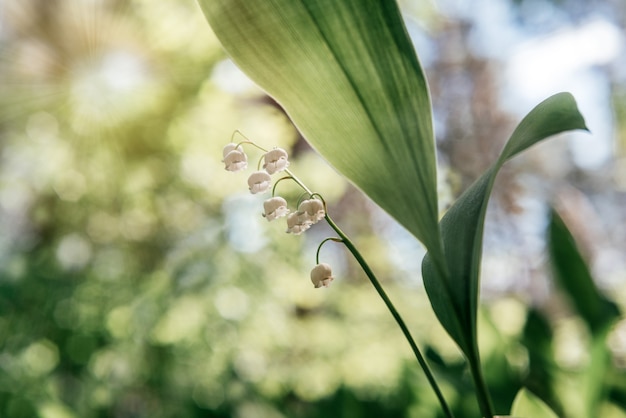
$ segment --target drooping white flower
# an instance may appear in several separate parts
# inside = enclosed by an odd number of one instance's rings
[[[227,157],[225,156],[230,152],[234,150],[236,150],[240,152],[243,152],[243,150],[242,146],[231,142],[231,143],[228,144],[224,146],[223,151],[223,157]]]
[[[252,194],[262,193],[268,190],[271,183],[271,177],[267,172],[263,171],[256,171],[249,176],[248,181],[249,189]]]
[[[309,221],[313,224],[324,218],[325,214],[324,204],[321,200],[317,199],[308,199],[301,202],[298,208],[298,211],[306,215]]]
[[[310,276],[315,288],[325,287],[329,287],[330,283],[335,279],[332,276],[332,270],[329,264],[324,263],[320,263],[315,266],[312,270]]]
[[[287,233],[293,233],[294,235],[298,235],[310,228],[312,224],[304,213],[297,211],[299,212],[293,212],[287,216]]]
[[[273,174],[285,170],[289,166],[288,155],[284,149],[280,148],[275,148],[267,152],[264,156],[264,163],[263,167],[269,174]]]
[[[225,155],[223,161],[225,165],[225,169],[228,171],[235,172],[243,170],[247,167],[247,156],[240,147],[234,149],[235,144],[232,144],[233,149],[227,152],[226,151],[231,144],[229,144],[224,148]]]
[[[269,199],[264,202],[264,209],[265,211],[263,215],[268,221],[271,221],[289,214],[289,210],[287,207],[287,203],[285,199],[281,197],[277,196]]]

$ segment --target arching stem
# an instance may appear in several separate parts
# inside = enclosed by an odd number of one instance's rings
[[[406,338],[420,365],[431,387],[435,393],[442,408],[445,414],[449,418],[453,418],[454,416],[445,399],[430,369],[404,321],[384,290],[373,272],[353,243],[327,214],[325,218],[331,227],[339,236],[346,247],[353,255],[382,299]]]

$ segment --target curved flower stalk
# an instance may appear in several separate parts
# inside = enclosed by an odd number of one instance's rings
[[[328,214],[326,203],[321,195],[312,191],[297,177],[287,168],[289,164],[287,152],[277,147],[268,151],[251,141],[240,132],[236,132],[246,139],[242,143],[250,144],[263,151],[263,170],[256,171],[247,179],[251,193],[262,193],[269,190],[272,175],[278,172],[285,172],[286,176],[276,181],[272,189],[272,196],[263,203],[264,211],[262,215],[269,221],[286,216],[287,228],[286,232],[295,235],[300,235],[321,220],[325,220],[330,227],[337,233],[338,237],[326,238],[319,244],[316,255],[316,264],[311,271],[310,278],[314,288],[327,288],[335,279],[330,265],[320,261],[320,251],[325,242],[332,241],[344,244],[359,264],[394,318],[408,342],[439,401],[445,415],[449,418],[454,417],[430,369],[404,321],[382,287],[379,281],[361,254],[349,238],[337,225]],[[298,202],[296,211],[289,211],[285,198],[275,195],[277,186],[282,180],[291,180],[304,190],[304,199]],[[234,152],[245,155],[239,148],[240,144],[229,143],[224,149],[225,155],[228,148],[228,155]],[[225,160],[225,168],[229,171],[240,171],[230,169]]]

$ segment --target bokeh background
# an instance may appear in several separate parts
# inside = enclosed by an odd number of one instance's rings
[[[194,0],[0,0],[0,416],[56,418],[127,417],[437,417],[439,408],[397,327],[358,267],[338,244],[326,243],[320,259],[333,265],[336,280],[329,289],[313,289],[308,277],[318,245],[331,231],[320,223],[301,236],[286,235],[283,223],[267,223],[261,216],[263,198],[248,194],[245,174],[225,172],[220,151],[237,128],[265,147],[282,146],[290,152],[293,171],[324,196],[335,219],[362,250],[433,363],[448,398],[460,416],[479,416],[460,354],[433,317],[422,287],[419,268],[423,247],[323,162],[297,133],[278,104],[257,88],[226,58]],[[626,297],[626,4],[620,0],[497,0],[428,2],[405,0],[400,2],[432,89],[440,164],[440,194],[442,211],[491,163],[517,122],[539,101],[563,89],[574,93],[592,132],[570,134],[538,146],[504,167],[492,200],[486,226],[480,334],[487,375],[499,411],[506,412],[519,386],[537,384],[531,354],[538,326],[553,356],[554,390],[564,413],[575,417],[581,401],[579,382],[571,377],[588,364],[588,333],[553,283],[544,246],[549,204],[562,208],[601,289],[624,310]],[[608,339],[613,371],[609,379],[626,381],[626,321],[617,321]],[[603,407],[603,417],[622,417],[626,388]],[[299,191],[283,183],[281,193],[295,203]],[[251,166],[261,154],[249,147]]]

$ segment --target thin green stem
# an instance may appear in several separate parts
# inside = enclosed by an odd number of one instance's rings
[[[382,299],[403,333],[415,355],[428,381],[436,395],[446,416],[449,418],[455,417],[446,402],[440,389],[430,369],[404,321],[389,298],[371,269],[353,243],[327,214],[325,218],[331,227],[339,236],[346,247],[353,255]]]
[[[304,190],[310,195],[313,195],[313,192],[298,178],[288,169],[285,169],[284,172],[288,175]]]
[[[407,340],[419,363],[445,414],[449,418],[455,418],[445,399],[426,361],[411,334],[403,319],[387,295],[382,286],[369,266],[363,257],[346,234],[338,227],[326,211],[325,219],[329,225],[339,236],[346,247],[351,253],[359,264],[396,321],[402,332]],[[290,176],[300,187],[312,196],[319,194],[314,193],[299,179],[289,170],[286,168],[285,173]]]
[[[329,237],[331,238],[329,238],[324,239],[319,245],[316,254],[316,264],[319,264],[319,255],[322,247],[327,241],[342,242],[344,241],[340,238]]]
[[[276,188],[279,183],[284,180],[293,180],[293,177],[291,176],[286,176],[288,177],[283,177],[277,180],[274,184],[272,188],[272,197],[274,197]]]
[[[476,391],[476,395],[480,410],[484,418],[493,418],[494,415],[492,403],[490,397],[482,371],[478,354],[476,347],[476,351],[474,359],[468,359],[471,373],[473,378]]]

